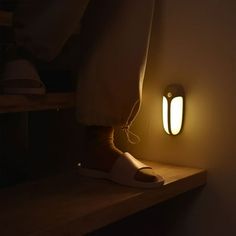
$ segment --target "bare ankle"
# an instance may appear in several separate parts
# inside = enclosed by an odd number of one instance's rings
[[[85,133],[84,148],[84,160],[83,162],[87,167],[92,168],[103,169],[101,170],[109,171],[116,160],[119,156],[123,154],[123,152],[114,146],[114,130],[112,127],[92,126],[88,126],[90,127],[86,127]]]

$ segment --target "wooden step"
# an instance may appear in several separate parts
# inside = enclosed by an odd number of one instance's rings
[[[63,109],[70,108],[74,107],[75,103],[75,93],[70,92],[72,93],[49,93],[45,95],[39,96],[33,95],[35,96],[17,95],[0,95],[0,113],[20,112],[29,111],[45,110],[54,109]]]
[[[8,236],[17,235],[25,235],[38,236],[55,235],[59,236],[66,235],[83,235],[126,217],[130,215],[177,196],[178,195],[196,188],[206,183],[206,171],[199,169],[167,165],[144,161],[153,167],[156,172],[162,175],[165,179],[165,185],[157,189],[139,189],[126,187],[103,180],[97,180],[78,176],[77,172],[73,172],[31,183],[24,184],[6,189],[0,190],[0,200],[1,204],[0,211],[0,235]]]

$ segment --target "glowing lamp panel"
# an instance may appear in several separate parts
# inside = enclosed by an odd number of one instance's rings
[[[183,114],[183,97],[176,97],[171,101],[170,108],[170,118],[171,132],[173,135],[177,135],[180,131],[182,126]]]
[[[162,112],[163,118],[163,126],[165,131],[169,134],[170,134],[168,124],[168,102],[166,98],[167,97],[163,97],[163,107],[162,105],[163,109],[163,114]]]
[[[163,122],[164,130],[169,134],[176,135],[181,131],[183,119],[183,97],[179,96],[172,99],[169,104],[168,103],[168,101],[166,97],[163,97]],[[168,105],[169,105],[170,105],[170,109],[168,109]]]

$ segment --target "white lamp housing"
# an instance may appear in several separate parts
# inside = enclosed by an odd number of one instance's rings
[[[184,102],[185,104],[184,90],[182,86],[178,84],[171,84],[165,89],[163,97],[162,113],[163,119],[163,127],[167,134],[172,135],[176,135],[180,133],[182,129],[183,124],[184,112]]]

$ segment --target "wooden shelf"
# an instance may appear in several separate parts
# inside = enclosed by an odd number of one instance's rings
[[[66,235],[83,235],[142,210],[159,203],[175,197],[178,195],[203,185],[206,183],[206,174],[205,170],[159,164],[145,161],[164,177],[166,181],[165,185],[158,189],[138,189],[126,187],[103,180],[96,180],[78,176],[76,172],[53,177],[37,182],[25,184],[0,191],[0,200],[1,204],[0,213],[0,235],[8,236],[17,235],[25,235],[38,236],[55,235],[59,236]]]
[[[31,111],[41,110],[58,109],[62,109],[74,107],[75,103],[75,94],[73,93],[50,93],[45,95],[39,96],[14,95],[0,95],[0,113],[18,112]]]
[[[0,26],[12,26],[13,17],[13,13],[9,11],[6,11],[0,10]]]

